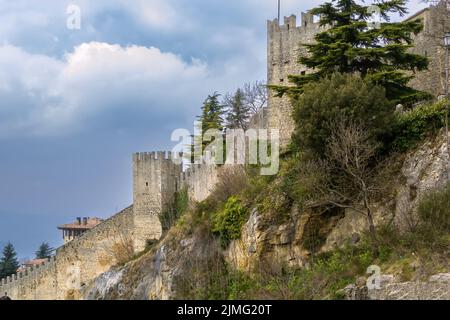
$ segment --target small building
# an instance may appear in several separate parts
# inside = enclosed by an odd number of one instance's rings
[[[47,262],[47,259],[32,259],[34,260],[29,260],[21,264],[21,266],[17,269],[17,273],[23,272],[30,267],[34,267],[39,266]]]
[[[93,217],[94,218],[86,217],[77,217],[75,222],[58,226],[58,229],[62,231],[64,242],[65,244],[76,238],[80,236],[85,232],[93,228],[102,222],[104,220],[99,218]]]

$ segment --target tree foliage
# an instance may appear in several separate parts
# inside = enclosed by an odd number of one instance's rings
[[[2,253],[2,257],[0,260],[0,279],[11,275],[15,273],[19,267],[19,263],[17,259],[17,255],[13,245],[9,242],[4,248]]]
[[[333,123],[342,118],[362,123],[368,129],[371,136],[380,140],[386,140],[395,125],[395,106],[385,97],[385,91],[383,87],[374,85],[356,75],[334,74],[317,82],[308,83],[304,87],[304,94],[294,101],[294,118],[296,122],[296,129],[293,135],[292,144],[295,149],[312,151],[316,155],[323,158],[327,142],[333,131]]]
[[[216,92],[212,93],[214,94],[208,96],[203,103],[201,110],[202,110],[202,114],[197,118],[201,123],[202,127],[201,128],[203,133],[210,129],[214,129],[223,130],[224,124],[223,116],[224,114],[224,108],[222,104],[219,99],[220,98],[220,94]]]
[[[44,242],[39,246],[39,247],[35,254],[36,255],[36,259],[46,259],[50,258],[52,250],[53,250],[48,243]]]
[[[212,93],[214,94],[208,96],[203,103],[201,110],[201,115],[197,117],[198,119],[198,125],[197,130],[201,133],[194,136],[194,143],[191,147],[191,153],[189,156],[191,162],[198,161],[198,155],[202,155],[205,149],[212,141],[205,141],[204,136],[207,131],[211,129],[214,129],[222,132],[224,128],[224,107],[220,100],[220,94],[216,92]]]
[[[380,165],[376,160],[377,151],[380,146],[371,136],[368,131],[362,124],[342,119],[333,125],[333,131],[326,145],[326,158],[308,162],[300,172],[301,181],[316,181],[315,184],[308,184],[311,197],[308,202],[308,206],[312,208],[321,208],[334,207],[351,209],[367,217],[370,234],[375,254],[377,250],[377,242],[373,217],[373,200],[380,192],[381,188],[377,177],[377,173]]]
[[[242,91],[244,92],[245,101],[247,105],[250,110],[250,114],[251,116],[256,114],[263,108],[267,106],[268,98],[268,92],[267,85],[262,81],[256,81],[256,82],[244,84]]]
[[[439,130],[445,126],[446,106],[445,101],[432,104],[427,104],[419,106],[402,114],[399,114],[395,131],[395,138],[393,142],[393,148],[402,152],[414,147],[425,138],[432,134],[436,134]]]
[[[232,196],[227,201],[222,209],[215,213],[212,220],[212,231],[220,235],[221,243],[223,247],[227,246],[231,240],[239,238],[241,234],[241,230],[246,221],[248,217],[248,210],[242,204],[238,197]]]
[[[320,15],[320,25],[329,27],[326,31],[316,34],[314,44],[302,44],[308,49],[309,55],[299,57],[299,63],[315,71],[304,75],[292,75],[288,78],[296,85],[292,87],[281,86],[275,87],[279,95],[287,93],[295,98],[304,91],[304,85],[312,81],[316,81],[335,72],[346,73],[356,73],[376,84],[385,87],[387,98],[398,103],[408,104],[430,97],[427,93],[416,90],[408,86],[408,82],[413,76],[414,72],[426,69],[429,61],[426,57],[408,52],[413,45],[412,35],[419,33],[423,28],[421,21],[417,20],[400,22],[390,22],[389,14],[398,14],[402,16],[407,13],[405,4],[406,0],[393,0],[387,1],[381,0],[374,3],[380,10],[380,15],[384,22],[380,23],[379,27],[369,28],[368,19],[372,16],[368,5],[359,4],[353,0],[334,0],[313,9],[311,13],[315,15]]]
[[[230,129],[246,129],[248,128],[253,117],[259,113],[263,108],[267,107],[268,95],[268,91],[267,86],[261,81],[256,81],[251,83],[246,83],[233,94],[228,93],[224,96],[223,103],[226,110],[226,127]]]
[[[244,93],[241,89],[237,89],[234,95],[227,95],[224,100],[224,104],[227,109],[226,124],[227,128],[232,129],[247,129],[250,115],[250,108],[247,104],[245,98]]]

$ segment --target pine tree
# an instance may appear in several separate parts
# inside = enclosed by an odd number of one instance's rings
[[[227,128],[232,129],[247,129],[250,115],[250,109],[249,105],[245,102],[245,96],[242,90],[238,89],[234,95],[226,97],[225,101],[225,105],[227,108],[227,115],[226,120],[227,124]]]
[[[19,268],[19,264],[16,257],[17,255],[13,246],[10,242],[4,247],[3,251],[3,255],[1,259],[0,260],[0,278],[4,278],[11,275],[16,273],[17,269]]]
[[[36,255],[36,259],[46,259],[50,258],[52,250],[52,249],[48,243],[44,242],[39,246],[39,247],[35,254]]]
[[[196,159],[196,154],[203,152],[207,145],[211,143],[211,141],[203,141],[203,137],[206,132],[210,129],[216,129],[221,132],[223,131],[224,127],[224,122],[223,118],[224,112],[224,106],[219,102],[220,94],[216,92],[212,93],[214,94],[208,96],[203,103],[202,108],[201,106],[202,114],[197,117],[200,125],[197,129],[201,131],[201,135],[194,135],[194,144],[191,148],[190,162],[193,162],[200,159]],[[196,150],[196,148],[200,148],[201,146],[201,150]]]
[[[198,117],[199,120],[202,124],[202,129],[201,127],[203,133],[210,129],[217,129],[222,132],[223,128],[223,119],[224,109],[223,105],[219,101],[220,94],[216,92],[212,93],[214,94],[208,96],[204,102],[202,108],[202,115]]]
[[[295,98],[302,93],[304,84],[320,79],[335,72],[344,73],[356,73],[378,85],[385,87],[387,96],[390,100],[408,105],[416,101],[431,97],[428,93],[422,92],[409,87],[408,83],[413,77],[414,72],[426,69],[428,65],[427,57],[407,52],[413,45],[412,34],[418,34],[423,28],[422,22],[418,20],[392,23],[388,14],[396,13],[403,17],[407,12],[405,4],[406,0],[377,1],[373,4],[379,7],[380,16],[384,22],[380,23],[379,27],[369,28],[368,19],[372,16],[368,6],[359,4],[352,0],[334,0],[311,10],[312,15],[320,15],[320,26],[328,26],[327,30],[316,35],[314,44],[304,44],[310,54],[299,58],[299,63],[315,71],[309,74],[289,76],[290,81],[296,85],[292,87],[273,86],[280,96],[286,93]]]

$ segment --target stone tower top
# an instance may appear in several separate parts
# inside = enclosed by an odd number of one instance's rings
[[[277,18],[273,20],[268,20],[268,32],[271,33],[283,31],[290,31],[293,29],[297,29],[302,32],[307,32],[308,29],[317,29],[319,26],[319,22],[315,20],[315,16],[309,12],[301,12],[301,18],[300,25],[297,25],[297,16],[293,14],[284,18],[284,24],[280,26],[280,22]]]
[[[307,68],[298,63],[299,56],[307,54],[306,48],[300,44],[310,44],[314,42],[316,34],[326,30],[326,27],[321,27],[319,22],[315,22],[314,16],[309,12],[302,12],[300,25],[297,25],[297,15],[292,15],[284,18],[284,25],[280,25],[278,18],[267,22],[268,45],[267,46],[267,79],[269,85],[290,85],[288,76],[295,74],[304,74],[310,72]],[[268,106],[268,124],[270,128],[275,128],[280,130],[280,142],[283,147],[289,143],[291,134],[295,128],[295,124],[292,115],[292,109],[289,101],[287,97],[280,98],[275,96],[273,92],[270,92]]]
[[[182,170],[182,165],[173,160],[176,154],[170,152],[158,151],[152,152],[137,153],[133,154],[133,200],[134,222],[134,246],[136,251],[143,250],[147,240],[160,238],[162,234],[162,228],[159,215],[167,212],[174,201],[174,197],[177,187],[178,179]],[[179,153],[176,159],[182,159]]]

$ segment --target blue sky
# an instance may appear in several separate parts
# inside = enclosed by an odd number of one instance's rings
[[[266,79],[266,20],[276,17],[276,0],[95,0],[53,1],[0,0],[0,246],[11,240],[21,257],[30,257],[43,240],[57,247],[63,242],[56,226],[82,216],[108,217],[132,203],[131,152],[172,149],[170,134],[174,128],[191,128],[204,98],[215,90],[222,93],[232,90],[246,82]],[[299,14],[323,1],[282,0],[282,15]],[[68,4],[78,5],[81,10],[81,30],[71,30],[66,27]],[[422,6],[418,0],[410,4],[412,12]]]

